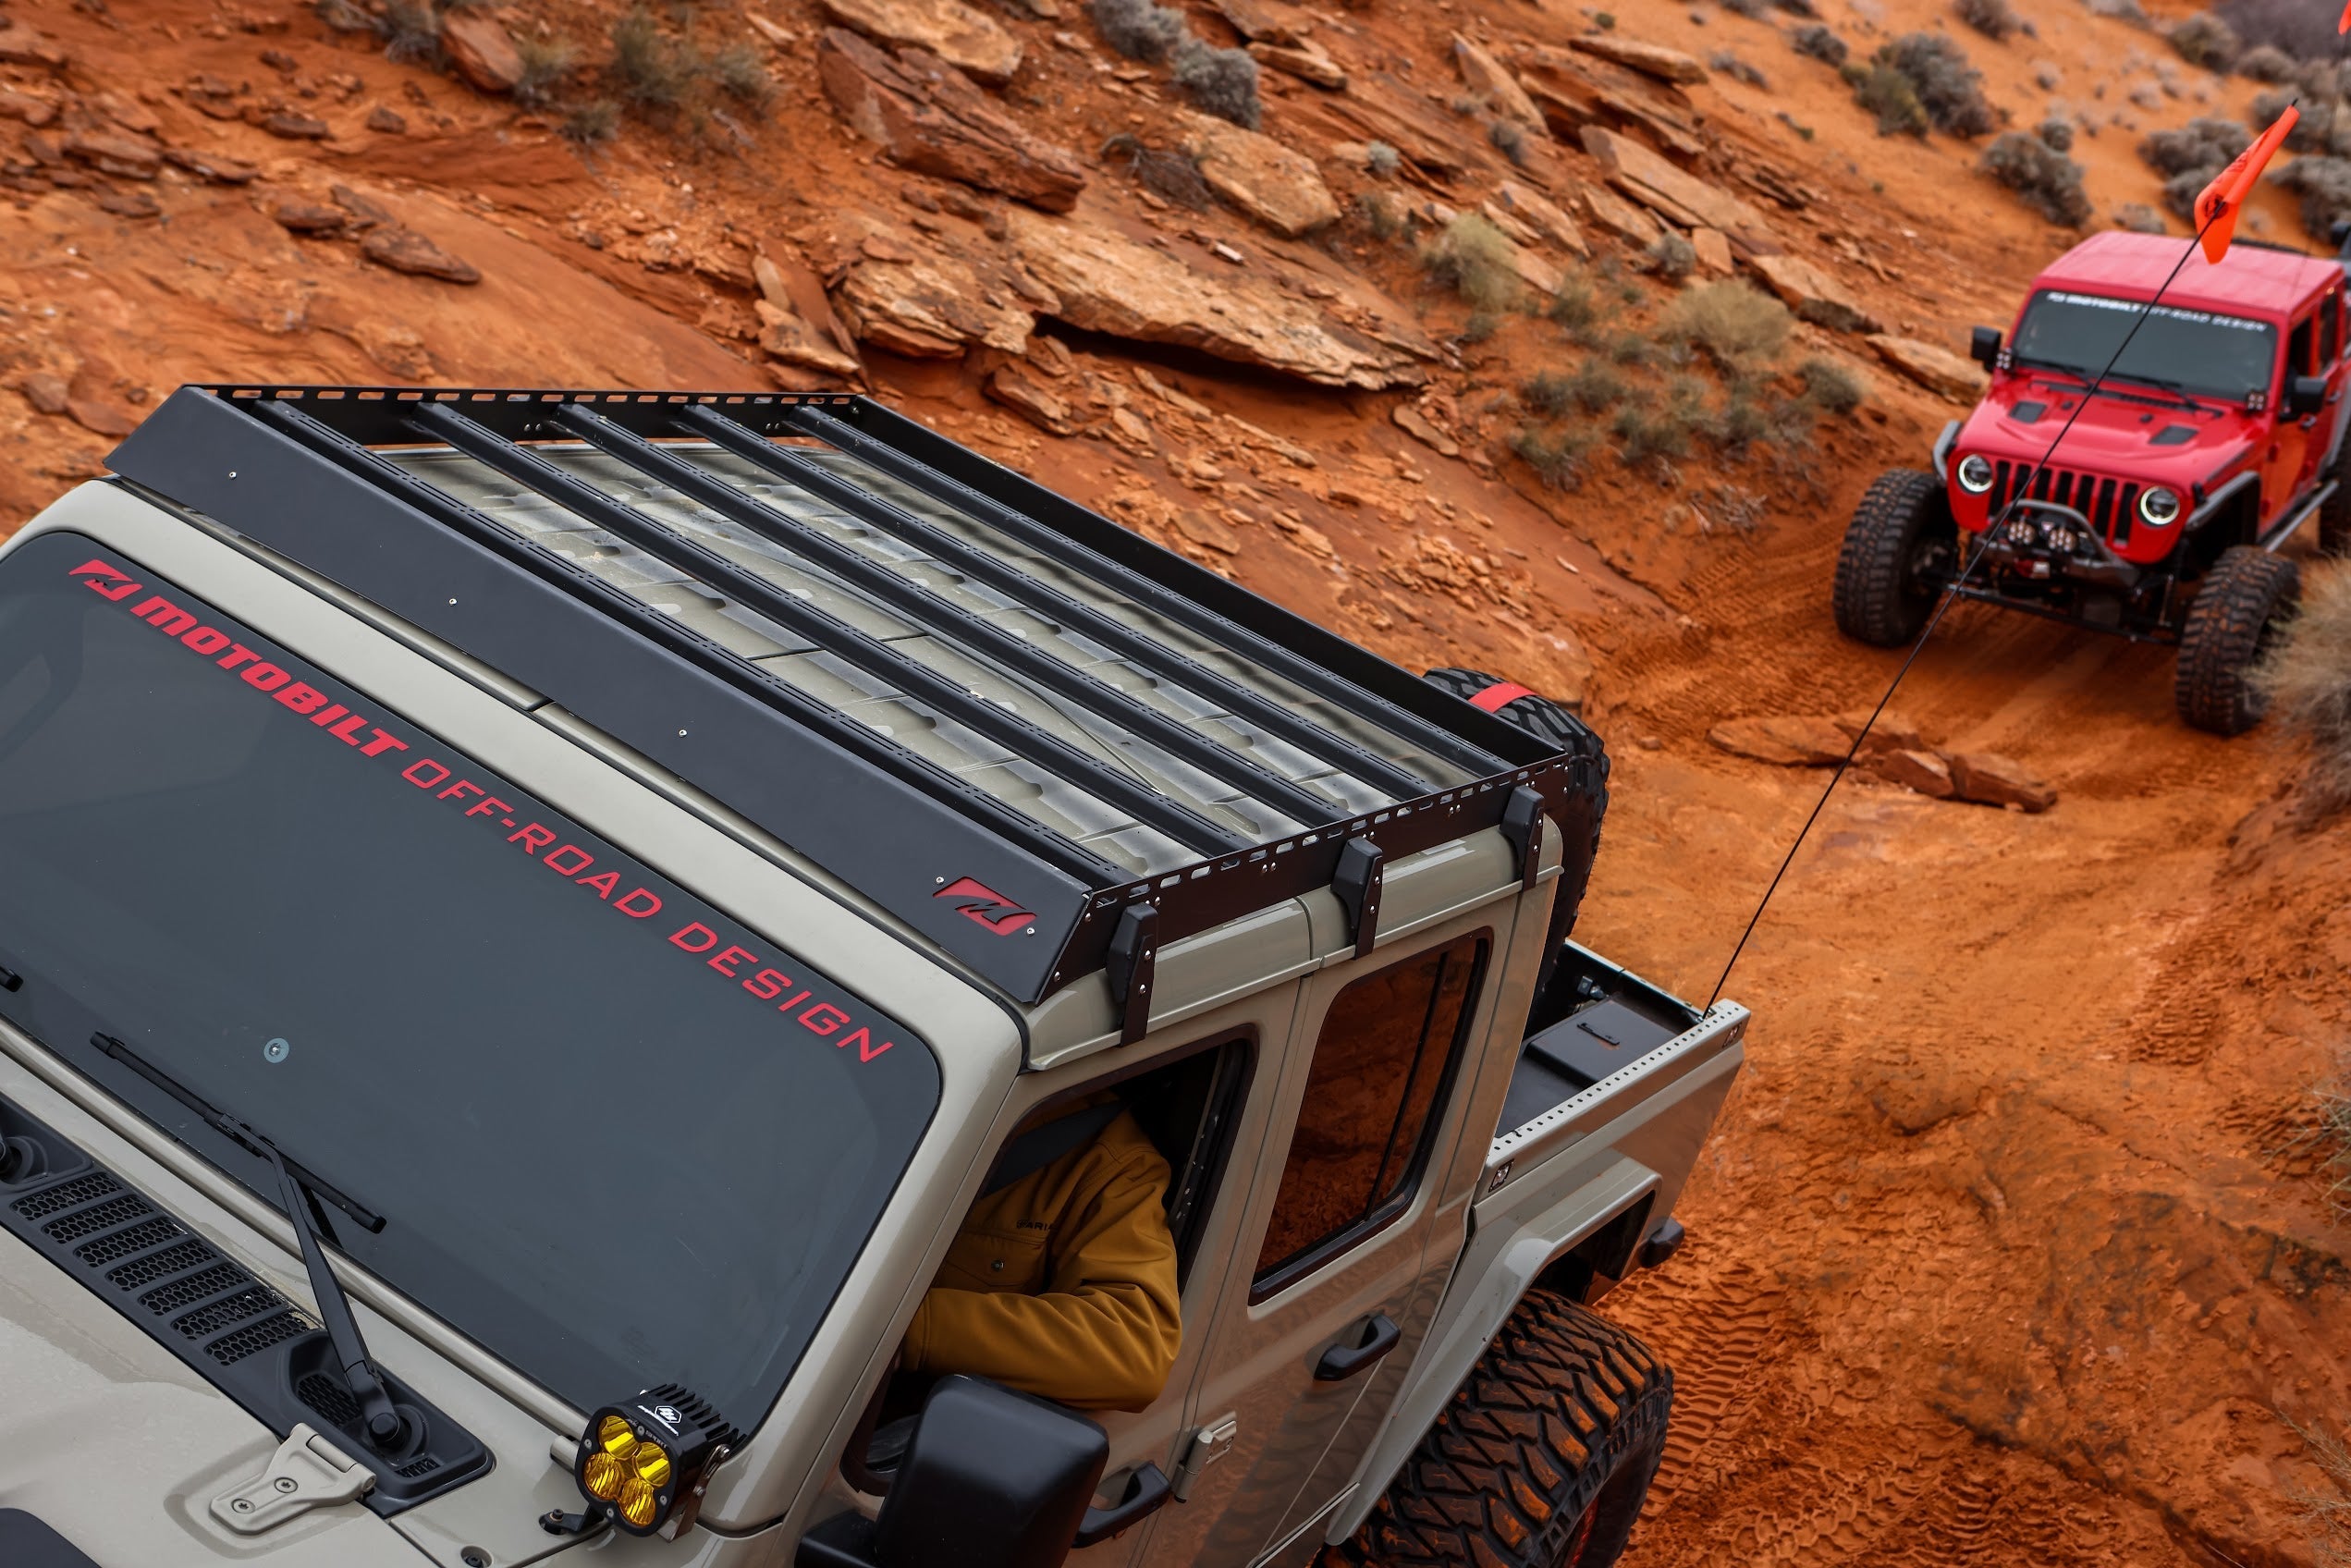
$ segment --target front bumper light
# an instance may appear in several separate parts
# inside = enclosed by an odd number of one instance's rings
[[[2182,508],[2181,499],[2176,492],[2162,486],[2152,486],[2142,493],[2137,504],[2138,514],[2150,526],[2159,528],[2167,527],[2179,520]]]
[[[1962,489],[1971,495],[1980,495],[1990,491],[1994,482],[1994,471],[1992,463],[1980,454],[1969,454],[1957,464],[1956,476]]]

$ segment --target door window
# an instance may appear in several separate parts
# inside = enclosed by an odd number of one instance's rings
[[[2319,369],[2322,371],[2333,365],[2342,350],[2341,318],[2342,295],[2338,293],[2322,302],[2317,318],[2320,325],[2320,339],[2318,350]]]
[[[2292,329],[2287,352],[2287,375],[2290,380],[2294,376],[2312,374],[2316,367],[2313,356],[2318,317],[2314,314],[2296,325]]]
[[[1488,949],[1487,936],[1472,934],[1353,981],[1332,999],[1316,1042],[1298,1121],[1257,1263],[1257,1295],[1262,1297],[1379,1226],[1403,1207],[1417,1179],[1438,1105],[1472,1018]]]

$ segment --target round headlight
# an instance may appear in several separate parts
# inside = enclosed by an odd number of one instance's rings
[[[1956,472],[1959,484],[1966,493],[1980,495],[1990,490],[1994,481],[1994,471],[1992,463],[1980,454],[1972,454],[1961,459]]]
[[[2145,491],[2138,500],[2138,510],[2145,521],[2154,527],[2166,527],[2177,521],[2181,512],[2181,499],[2173,490],[2161,486],[2153,486]]]

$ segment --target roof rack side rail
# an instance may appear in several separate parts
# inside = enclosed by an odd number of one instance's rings
[[[556,422],[608,455],[669,485],[720,516],[822,567],[929,630],[949,630],[962,645],[977,647],[1039,686],[1118,723],[1302,826],[1317,826],[1341,814],[1335,804],[1203,737],[1182,723],[955,603],[927,585],[880,566],[861,553],[694,464],[629,432],[586,406],[569,405],[558,411]]]
[[[1059,563],[1127,594],[1156,613],[1208,638],[1360,719],[1412,742],[1480,776],[1504,771],[1512,765],[1505,759],[1255,631],[1014,508],[985,494],[893,445],[818,409],[798,404],[781,410],[784,424],[867,462],[937,500],[985,521]],[[866,418],[888,413],[886,410],[860,408]]]
[[[410,422],[421,435],[440,440],[713,588],[721,589],[752,609],[808,638],[821,648],[1042,767],[1199,853],[1246,849],[1247,840],[1007,709],[978,696],[950,678],[797,597],[447,406],[428,403],[419,407]]]
[[[1133,627],[989,554],[946,529],[867,491],[790,447],[783,447],[716,408],[695,405],[680,413],[675,425],[683,433],[705,438],[776,477],[842,508],[901,541],[917,546],[1037,613],[1107,645],[1139,666],[1216,701],[1292,745],[1331,762],[1354,778],[1403,799],[1425,793],[1433,786],[1409,770],[1302,717],[1271,699],[1135,631]]]

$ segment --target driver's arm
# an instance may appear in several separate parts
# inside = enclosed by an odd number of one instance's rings
[[[973,1374],[1078,1408],[1142,1410],[1159,1395],[1182,1341],[1175,1248],[1164,1217],[1163,1196],[1170,1177],[1167,1163],[1130,1117],[1120,1116],[1094,1142],[982,1201],[968,1218],[939,1281],[926,1293],[907,1333],[900,1365],[908,1371]]]

